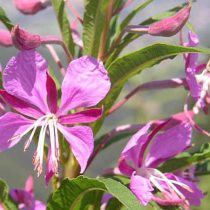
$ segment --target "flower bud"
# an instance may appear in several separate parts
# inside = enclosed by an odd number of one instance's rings
[[[20,50],[27,50],[36,48],[40,46],[41,44],[41,37],[39,35],[30,33],[24,30],[17,25],[12,29],[12,31],[11,32],[13,44],[16,45],[14,46]]]
[[[8,47],[13,45],[11,36],[10,32],[6,30],[0,29],[0,45],[2,45]]]
[[[189,4],[189,5],[180,10],[178,13],[173,16],[169,17],[155,23],[150,25],[148,29],[148,33],[153,36],[160,36],[169,37],[174,35],[180,31],[187,21],[189,17],[191,8],[191,4]]]
[[[34,14],[43,9],[44,9],[51,4],[50,1],[51,0],[13,0],[14,3],[17,9],[21,12],[25,14]]]

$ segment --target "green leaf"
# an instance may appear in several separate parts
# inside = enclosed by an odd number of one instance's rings
[[[194,164],[206,161],[206,160],[210,160],[210,143],[206,143],[204,144],[203,144],[200,150],[191,154],[189,153],[185,153],[184,156],[177,157],[169,160],[164,163],[159,169],[163,172],[168,172],[175,171],[175,170],[184,168],[192,165],[193,164]]]
[[[87,193],[81,198],[80,202],[77,202],[76,207],[75,205],[74,210],[100,210],[101,202],[102,197],[104,192],[102,191],[92,191]]]
[[[112,85],[111,89],[107,96],[103,101],[105,114],[109,110],[114,103],[128,79],[129,79],[137,74],[141,73],[144,69],[149,68],[159,63],[164,60],[169,58],[173,58],[177,55],[183,53],[191,52],[192,53],[199,53],[210,54],[210,50],[205,48],[192,48],[175,45],[168,44],[162,43],[158,43],[146,47],[132,53],[126,55],[114,61],[108,68],[108,70]],[[103,117],[100,122],[99,120],[95,125],[94,131],[97,132],[100,127],[103,121]]]
[[[121,30],[123,30],[130,22],[137,14],[152,2],[154,0],[147,0],[145,1],[138,6],[133,10],[129,14],[122,22],[120,26]]]
[[[205,163],[201,162],[203,163],[198,163],[196,166],[195,174],[196,176],[209,175],[210,173],[210,160],[206,160],[208,161],[203,162]]]
[[[142,34],[136,33],[128,33],[122,40],[118,46],[117,46],[115,50],[112,54],[107,61],[106,65],[108,66],[111,63],[116,59],[125,47],[133,41],[142,36]],[[174,15],[176,13],[185,6],[186,6],[186,3],[185,3],[180,6],[177,6],[167,11],[161,13],[155,16],[149,18],[140,23],[139,25],[149,25],[158,21],[164,18]]]
[[[0,203],[4,205],[2,206],[6,209],[4,210],[18,210],[17,206],[11,198],[9,194],[9,188],[7,184],[4,180],[0,178]]]
[[[59,26],[63,39],[64,42],[67,47],[71,53],[73,56],[74,54],[74,44],[71,31],[70,24],[68,20],[66,11],[65,10],[65,2],[62,0],[52,0],[52,5],[54,9],[57,19]]]
[[[5,12],[1,6],[0,9],[0,20],[10,32],[12,28],[13,26],[14,28],[14,25],[7,16]]]
[[[85,6],[83,30],[84,53],[86,55],[91,55],[95,57],[97,57],[99,51],[101,36],[103,30],[105,18],[106,13],[109,0],[85,0]]]
[[[106,192],[110,194],[114,197],[118,199],[127,209],[132,210],[142,210],[143,208],[140,204],[136,197],[134,196],[128,188],[119,182],[113,179],[109,178],[93,179],[81,176],[71,180],[65,179],[62,183],[59,189],[54,193],[53,194],[49,200],[49,202],[47,208],[49,210],[55,210],[59,209],[66,210],[75,210],[75,206],[77,206],[83,196],[88,193],[94,191],[101,191]]]
[[[104,210],[121,210],[122,206],[122,204],[115,198],[111,198],[110,200],[109,198],[108,204],[107,202],[106,209]]]
[[[6,200],[9,193],[9,188],[5,181],[2,179],[0,179],[0,202],[4,202]]]

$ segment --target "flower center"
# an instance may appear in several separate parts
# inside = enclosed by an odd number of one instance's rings
[[[140,168],[137,170],[137,174],[146,178],[149,179],[153,186],[155,186],[163,195],[166,200],[171,200],[171,201],[175,200],[180,199],[180,204],[184,202],[185,205],[189,205],[189,203],[186,199],[182,192],[176,187],[179,186],[185,189],[190,192],[193,192],[191,188],[185,184],[181,182],[167,178],[167,176],[163,173],[156,169],[152,168],[146,168],[142,167],[144,168]]]
[[[24,151],[26,151],[29,147],[33,138],[38,127],[41,127],[39,135],[37,148],[35,153],[33,157],[34,170],[38,171],[37,172],[37,176],[38,176],[42,173],[43,167],[42,169],[44,154],[44,147],[46,134],[48,134],[50,145],[49,144],[48,155],[48,165],[50,161],[51,166],[52,164],[51,170],[52,168],[53,173],[58,173],[58,162],[60,154],[59,151],[60,151],[59,147],[58,134],[57,122],[58,120],[56,116],[54,114],[50,113],[50,114],[45,115],[36,120],[27,130],[20,135],[13,137],[10,141],[17,138],[21,138],[28,133],[31,132],[31,133],[28,139],[25,143],[24,147]]]

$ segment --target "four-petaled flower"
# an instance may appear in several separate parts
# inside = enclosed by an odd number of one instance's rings
[[[21,51],[16,57],[11,58],[3,73],[3,84],[4,90],[0,90],[0,94],[3,99],[20,114],[16,113],[8,112],[0,118],[0,131],[1,135],[0,144],[0,151],[6,150],[12,147],[21,140],[21,138],[30,132],[30,135],[24,146],[24,151],[28,148],[36,131],[40,128],[37,148],[33,158],[34,167],[40,176],[42,169],[44,153],[45,137],[49,135],[49,144],[46,174],[46,183],[48,183],[53,174],[58,172],[58,164],[60,147],[59,146],[59,135],[58,131],[60,131],[70,145],[73,153],[81,167],[81,174],[85,170],[89,157],[93,149],[93,136],[91,128],[87,126],[80,126],[68,127],[80,123],[89,123],[95,121],[102,115],[102,108],[90,108],[81,111],[81,108],[94,106],[100,102],[106,95],[110,88],[110,81],[102,62],[95,59],[89,56],[84,56],[71,62],[68,67],[61,86],[61,100],[59,109],[57,105],[57,92],[55,83],[48,73],[48,67],[47,63],[42,56],[33,50]],[[69,113],[72,109],[74,112]]]
[[[131,191],[137,196],[142,205],[147,205],[152,199],[162,205],[178,205],[182,206],[186,209],[189,209],[189,205],[200,205],[200,199],[203,198],[203,194],[196,185],[192,182],[184,179],[171,173],[169,174],[160,172],[157,168],[162,163],[180,153],[189,147],[191,143],[191,126],[185,121],[176,121],[172,119],[166,121],[157,126],[151,131],[152,123],[148,123],[135,134],[130,140],[122,152],[119,161],[119,168],[122,173],[131,177],[130,186]],[[153,194],[156,189],[161,192],[161,198]]]

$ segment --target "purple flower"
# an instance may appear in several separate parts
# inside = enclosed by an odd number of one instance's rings
[[[210,81],[210,76],[208,68],[208,65],[206,68],[206,64],[202,64],[198,65],[197,60],[198,62],[198,54],[194,53],[189,53],[185,58],[185,68],[186,80],[189,87],[190,93],[196,102],[196,103],[193,109],[196,114],[199,112],[199,109],[204,108],[206,103],[206,98],[208,94],[208,92]],[[198,36],[194,33],[190,31],[188,35],[188,41],[185,45],[189,47],[194,47],[198,45],[199,41]]]
[[[81,169],[81,174],[85,170],[89,157],[93,150],[93,136],[91,128],[87,126],[76,126],[72,127],[72,125],[80,123],[89,123],[95,121],[102,115],[102,108],[89,108],[99,103],[106,95],[110,88],[110,81],[106,71],[102,63],[94,58],[88,56],[84,56],[71,62],[68,67],[61,88],[61,100],[59,109],[57,103],[57,92],[55,83],[48,73],[48,65],[44,58],[34,50],[20,52],[16,57],[11,58],[3,73],[3,84],[4,90],[0,90],[0,94],[4,100],[20,114],[9,112],[0,117],[0,131],[1,135],[0,144],[0,151],[6,150],[12,147],[20,141],[22,137],[29,133],[30,135],[24,146],[24,151],[28,148],[38,127],[40,127],[40,131],[39,135],[37,148],[33,158],[34,169],[38,171],[38,177],[42,172],[45,138],[48,133],[49,138],[48,145],[49,145],[46,176],[46,182],[48,183],[53,174],[58,172],[58,162],[60,154],[58,131],[60,131],[70,145],[73,153],[80,165]],[[80,111],[82,107],[87,107],[87,109]],[[68,112],[75,109],[75,113]]]
[[[142,205],[146,206],[152,199],[162,205],[180,205],[187,209],[190,204],[196,205],[200,205],[200,200],[203,196],[202,192],[197,187],[195,184],[172,174],[164,174],[157,169],[158,166],[166,161],[187,149],[191,143],[191,136],[192,128],[186,120],[182,121],[178,121],[174,118],[171,119],[160,124],[151,130],[153,123],[148,123],[135,134],[130,140],[122,152],[119,162],[119,168],[122,173],[131,177],[130,186],[131,191],[137,196]],[[160,191],[162,196],[160,197],[153,194],[155,188]],[[194,199],[193,203],[190,198]]]
[[[33,181],[33,177],[31,176],[30,175],[26,181],[24,189],[12,189],[10,192],[10,194],[13,200],[18,204],[18,208],[21,210],[45,210],[46,208],[45,204],[38,200],[35,200],[34,191]]]

